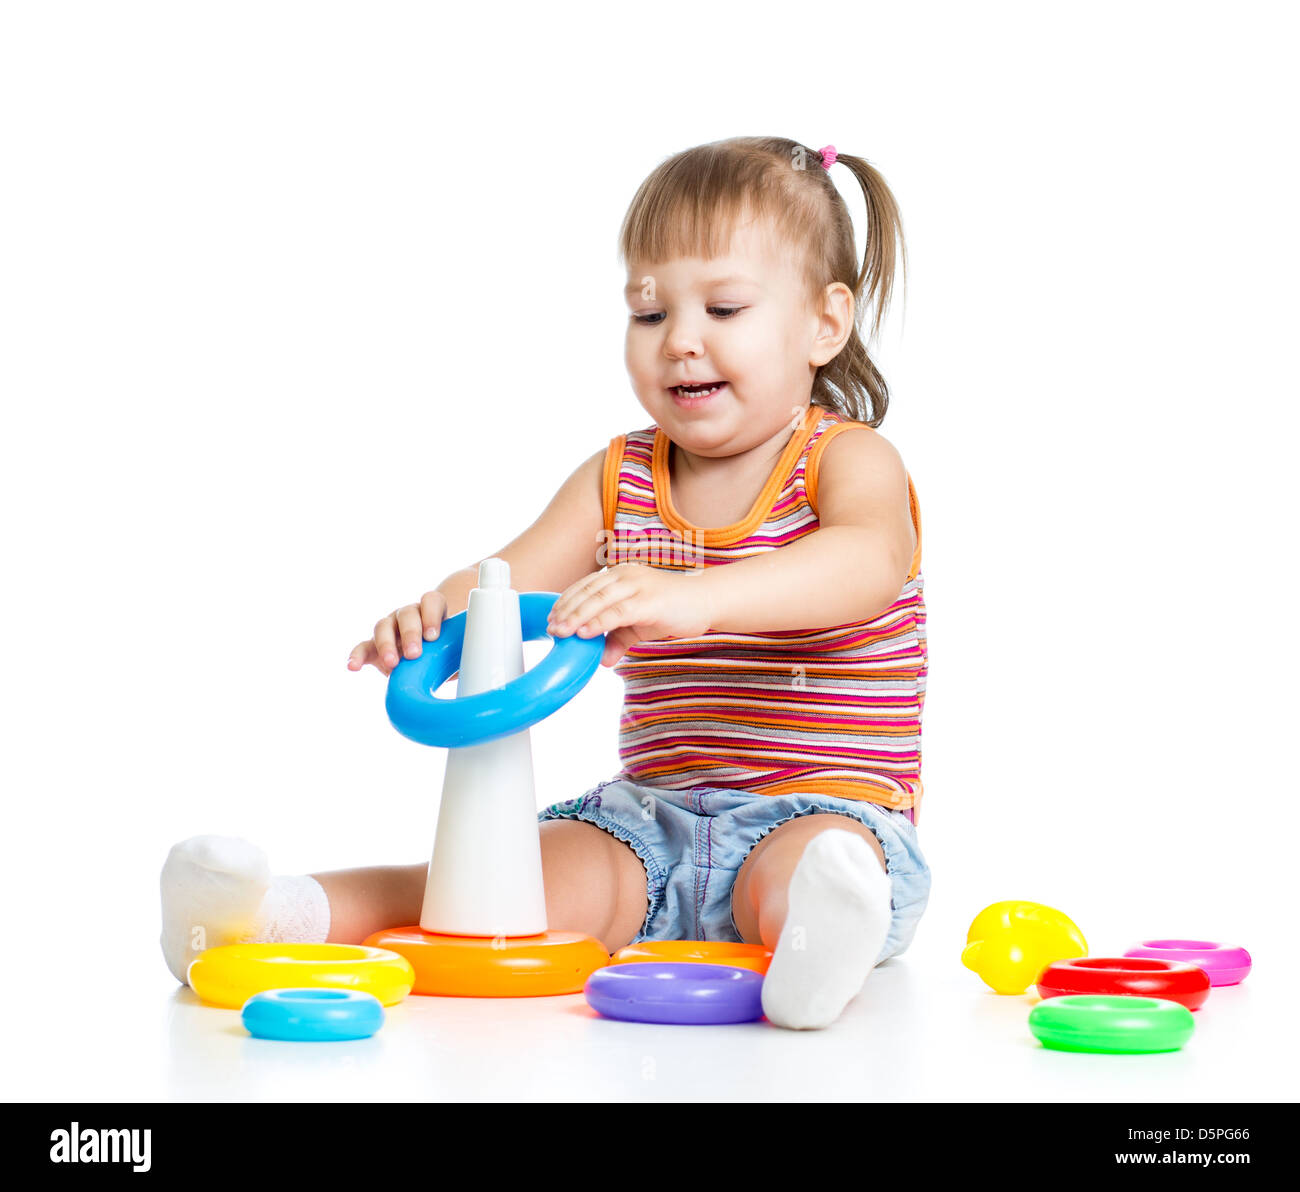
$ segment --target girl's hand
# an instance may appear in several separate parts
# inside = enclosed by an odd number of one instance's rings
[[[422,640],[435,640],[447,610],[447,600],[442,592],[436,590],[424,593],[419,604],[408,605],[396,610],[376,623],[372,639],[359,643],[349,655],[348,670],[359,671],[367,664],[374,666],[387,677],[399,662],[399,641],[403,657],[418,658],[422,651]]]
[[[563,637],[575,632],[584,638],[604,633],[607,637],[601,663],[611,667],[638,641],[701,636],[708,631],[713,613],[708,597],[710,589],[698,582],[700,572],[675,572],[637,564],[620,564],[586,577],[562,592],[551,611],[547,627],[554,637]]]

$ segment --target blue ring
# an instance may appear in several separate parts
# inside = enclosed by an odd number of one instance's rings
[[[382,1005],[376,997],[363,991],[319,988],[269,989],[251,996],[242,1007],[241,1019],[246,1029],[255,1037],[288,1041],[343,1041],[371,1037],[385,1021]]]
[[[585,638],[574,635],[552,639],[552,648],[539,664],[502,687],[461,698],[441,698],[433,694],[460,667],[467,611],[443,620],[437,640],[422,643],[422,654],[416,659],[401,659],[389,676],[386,700],[387,716],[399,733],[420,744],[448,748],[478,744],[510,736],[542,721],[575,696],[599,668],[605,639],[603,634]],[[560,594],[540,592],[519,595],[522,641],[548,638],[547,618]]]

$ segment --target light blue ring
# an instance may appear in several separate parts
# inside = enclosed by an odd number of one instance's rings
[[[378,1030],[384,1021],[384,1012],[379,999],[363,991],[315,988],[266,990],[250,997],[241,1008],[241,1021],[254,1037],[287,1041],[341,1041],[368,1038]]]
[[[401,659],[389,676],[385,709],[396,731],[418,743],[450,749],[500,739],[521,731],[546,718],[576,695],[597,671],[604,650],[604,634],[583,638],[576,634],[552,639],[552,648],[541,662],[504,686],[462,698],[442,698],[432,694],[460,667],[467,613],[462,612],[442,622],[437,640],[422,643],[422,653],[417,659]],[[548,638],[547,618],[560,594],[540,592],[519,595],[522,641]]]

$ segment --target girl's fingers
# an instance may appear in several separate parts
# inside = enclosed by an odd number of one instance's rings
[[[599,595],[608,582],[607,573],[595,573],[588,581],[580,581],[582,586],[562,594],[553,607],[550,614],[550,621],[554,623],[565,620],[576,623],[576,617],[582,608]]]
[[[396,615],[402,653],[406,658],[416,658],[421,654],[422,629],[420,605],[408,605],[399,609]]]
[[[558,632],[562,635],[574,633],[594,615],[593,609],[597,607],[589,599],[575,606],[568,613],[562,613],[554,618],[551,624],[553,632]]]
[[[399,660],[395,638],[396,612],[377,622],[374,631],[374,644],[376,655],[376,664],[382,670],[383,665],[394,667]]]
[[[603,588],[596,599],[573,621],[575,629],[588,626],[588,636],[609,631],[640,620],[637,609],[640,594],[629,586],[618,587],[614,582]]]
[[[435,639],[446,610],[446,601],[442,593],[435,591],[424,594],[419,604],[404,606],[375,623],[372,640],[358,644],[350,654],[348,662],[349,669],[359,670],[369,663],[386,676],[390,675],[403,656],[410,658],[418,657],[422,650],[422,639]]]
[[[594,636],[601,632],[601,620],[604,610],[595,610],[580,618],[575,618],[572,627],[574,632],[582,636]]]
[[[426,640],[435,640],[440,632],[440,624],[445,617],[446,609],[446,598],[442,593],[435,590],[424,594],[420,603],[420,613],[423,625],[423,635]]]
[[[358,671],[368,664],[373,665],[385,675],[389,674],[391,669],[384,666],[377,653],[373,640],[369,640],[358,645],[349,656],[348,664],[349,670]]]
[[[553,623],[568,622],[568,632],[572,632],[601,615],[615,598],[615,594],[612,589],[613,580],[602,574],[593,586],[575,595],[567,611],[561,611],[559,601],[552,613]]]

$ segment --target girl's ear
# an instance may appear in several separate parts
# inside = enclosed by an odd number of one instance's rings
[[[827,286],[823,294],[819,319],[819,328],[809,360],[810,364],[819,367],[834,359],[844,347],[854,330],[855,300],[852,292],[845,283],[835,282]]]

